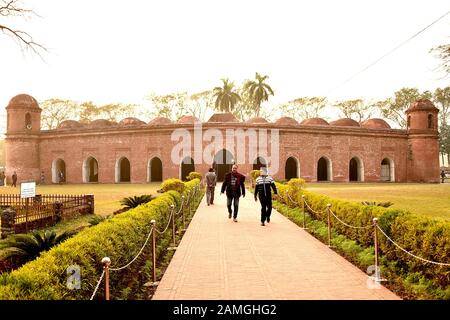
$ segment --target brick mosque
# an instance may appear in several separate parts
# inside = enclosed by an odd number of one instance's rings
[[[12,98],[7,106],[6,167],[7,182],[11,183],[11,175],[16,170],[19,183],[23,181],[39,181],[43,171],[46,183],[147,183],[172,178],[185,178],[190,171],[197,171],[204,174],[212,165],[216,168],[220,181],[235,159],[237,143],[233,146],[225,145],[215,154],[213,163],[195,163],[196,156],[183,158],[179,163],[173,163],[171,156],[172,150],[178,142],[171,139],[171,134],[177,129],[193,132],[198,119],[192,116],[184,116],[177,123],[159,116],[147,123],[135,118],[127,118],[117,123],[101,119],[84,124],[71,120],[65,120],[54,130],[41,130],[40,124],[41,110],[36,100],[29,95],[21,94]],[[439,182],[438,109],[428,100],[419,100],[411,104],[405,115],[407,122],[407,129],[393,129],[383,119],[370,119],[360,124],[349,118],[328,122],[320,118],[307,119],[299,123],[290,117],[283,117],[272,122],[258,116],[245,122],[240,122],[230,113],[217,113],[200,125],[203,132],[214,128],[226,136],[227,129],[266,131],[277,129],[279,142],[278,171],[272,176],[279,180],[301,177],[307,181],[364,182]],[[252,169],[256,169],[266,162],[263,156],[257,156],[239,164],[239,171],[248,175]],[[200,144],[206,147],[209,142],[203,140],[191,142],[192,149]]]

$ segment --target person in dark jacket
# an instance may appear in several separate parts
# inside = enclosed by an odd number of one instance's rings
[[[16,187],[17,179],[17,175],[16,171],[14,171],[12,177],[12,186],[15,187]]]
[[[221,195],[226,191],[227,198],[228,218],[231,218],[233,214],[233,221],[237,223],[237,219],[239,204],[239,199],[241,195],[245,198],[245,186],[244,184],[245,180],[245,176],[237,172],[237,165],[232,165],[232,171],[225,175],[221,190]],[[232,212],[231,205],[233,201],[234,207],[234,212]]]
[[[266,221],[269,223],[270,221],[270,217],[272,209],[272,190],[273,188],[274,194],[278,194],[274,181],[272,177],[268,175],[267,167],[260,167],[260,176],[256,180],[256,184],[254,194],[254,198],[256,202],[258,196],[261,204],[261,226],[264,226]]]

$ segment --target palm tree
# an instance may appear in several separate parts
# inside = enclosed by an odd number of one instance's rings
[[[260,112],[261,103],[264,101],[268,101],[269,95],[275,95],[272,89],[267,83],[263,82],[268,79],[268,76],[261,76],[257,71],[256,73],[255,80],[250,80],[246,81],[244,85],[244,89],[250,96],[254,102],[254,107],[256,112],[256,116],[259,116]]]
[[[239,94],[233,91],[234,87],[234,82],[229,82],[229,79],[221,79],[223,82],[223,87],[215,87],[213,90],[213,96],[216,97],[215,106],[216,109],[223,112],[231,112],[235,106],[241,98],[240,98]]]
[[[51,231],[47,230],[42,234],[38,232],[34,232],[30,234],[20,234],[12,236],[11,238],[0,243],[1,257],[2,259],[11,258],[18,258],[21,264],[36,259],[41,253],[60,243],[70,237],[74,233],[67,232],[57,235],[55,231]]]
[[[139,196],[127,197],[122,199],[121,202],[122,205],[129,209],[134,208],[140,205],[151,201],[154,198],[150,195],[141,195]]]

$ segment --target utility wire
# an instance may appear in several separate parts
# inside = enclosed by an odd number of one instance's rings
[[[424,28],[419,31],[412,36],[395,47],[373,62],[344,81],[340,84],[331,89],[327,94],[328,95],[332,92],[341,87],[352,80],[356,77],[370,68],[379,62],[383,59],[391,54],[410,41],[441,20],[445,17],[450,14],[450,10],[443,15],[438,18]]]

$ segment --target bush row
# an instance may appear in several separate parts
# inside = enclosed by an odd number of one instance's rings
[[[0,300],[10,299],[19,300],[64,299],[89,299],[92,294],[102,272],[101,259],[106,256],[110,258],[112,268],[123,266],[134,258],[145,241],[151,228],[150,221],[154,219],[159,230],[163,229],[169,221],[171,210],[170,205],[174,203],[178,209],[181,203],[181,195],[178,191],[170,190],[149,203],[137,207],[81,232],[59,245],[44,253],[37,259],[10,273],[0,275]],[[141,256],[129,267],[120,271],[111,271],[110,283],[111,299],[127,298],[131,294],[129,288],[136,288],[136,282],[148,280],[152,269],[151,246],[147,246]],[[77,290],[68,289],[67,283],[70,279],[66,268],[77,265],[80,270],[81,288]],[[167,232],[157,237],[157,257],[161,258],[166,252],[171,243],[171,232]],[[196,179],[184,184],[185,193],[198,185],[200,180]],[[100,298],[103,294],[103,284],[96,297]]]
[[[299,190],[297,181],[295,189],[292,185],[276,184],[279,192],[279,200],[291,208],[301,206],[303,194],[307,203],[313,210],[307,210],[312,218],[327,223],[327,204],[331,204],[331,209],[336,216],[347,224],[354,226],[368,226],[373,224],[373,218],[377,216],[380,228],[394,241],[403,248],[419,257],[433,261],[449,263],[450,251],[450,223],[446,221],[415,215],[403,210],[363,205],[358,203],[334,199],[303,190]],[[385,271],[402,283],[403,287],[409,287],[411,292],[423,292],[417,296],[413,294],[414,297],[439,298],[445,297],[450,298],[450,266],[439,266],[421,261],[403,252],[394,245],[383,235],[379,232],[380,253],[384,262]],[[356,229],[345,226],[332,217],[332,227],[336,234],[344,236],[365,248],[370,248],[374,245],[373,234],[374,228],[362,229]],[[414,285],[410,284],[416,279],[420,284]],[[418,290],[417,287],[429,289]]]

